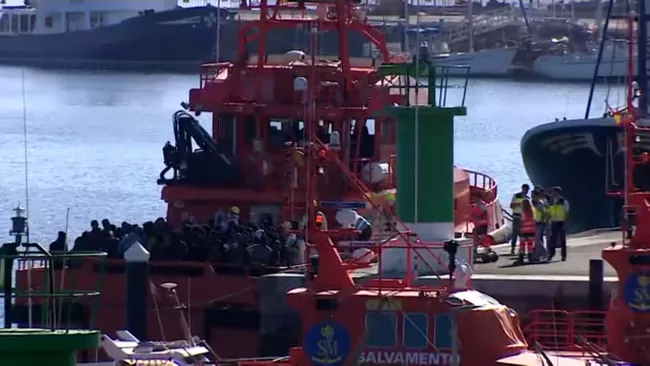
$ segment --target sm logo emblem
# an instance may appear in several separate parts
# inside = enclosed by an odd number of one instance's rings
[[[626,278],[623,284],[622,298],[628,306],[635,312],[650,312],[650,272],[643,273],[638,271],[637,273],[633,273]]]
[[[304,350],[312,365],[329,366],[339,366],[345,363],[350,351],[350,339],[348,331],[340,324],[330,321],[326,321],[314,325],[306,334],[304,341]]]

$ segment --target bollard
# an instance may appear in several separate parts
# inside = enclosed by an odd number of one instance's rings
[[[150,293],[148,276],[149,274],[149,263],[150,253],[138,242],[136,242],[128,248],[124,254],[124,259],[126,263],[126,326],[127,330],[140,339],[146,339],[147,295]]]
[[[13,243],[4,243],[0,249],[0,252],[5,258],[0,259],[1,262],[0,267],[4,270],[0,274],[2,276],[2,281],[4,296],[4,328],[12,328],[13,316],[13,279],[14,259],[9,257],[18,255],[17,248],[19,244]]]
[[[593,259],[589,261],[589,275],[588,304],[590,310],[604,310],[604,262],[600,259]]]

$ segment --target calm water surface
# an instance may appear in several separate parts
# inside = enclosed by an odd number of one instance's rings
[[[64,229],[66,209],[70,208],[69,230],[71,237],[86,229],[91,219],[108,218],[115,222],[124,221],[142,222],[165,214],[156,180],[162,167],[161,146],[168,140],[173,140],[171,115],[188,96],[188,90],[198,84],[198,77],[189,75],[149,75],[101,72],[59,71],[12,68],[0,68],[0,222],[0,236],[8,233],[12,208],[20,202],[25,205],[25,179],[23,121],[23,105],[26,109],[28,138],[29,213],[33,239],[47,243],[55,238],[56,231]],[[461,166],[487,173],[498,180],[502,199],[526,180],[519,149],[520,138],[527,129],[558,117],[577,118],[583,116],[589,84],[522,83],[510,81],[472,80],[467,93],[468,116],[456,118],[456,163]],[[595,99],[600,113],[606,92],[606,86],[601,86]],[[617,97],[614,91],[609,101],[614,105]],[[24,89],[26,104],[21,98]]]

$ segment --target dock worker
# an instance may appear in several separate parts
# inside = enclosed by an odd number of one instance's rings
[[[483,195],[476,198],[472,206],[471,213],[471,221],[473,225],[473,237],[474,247],[476,248],[480,242],[481,236],[488,234],[488,216],[487,207],[485,203]]]
[[[531,194],[532,203],[535,210],[535,234],[534,253],[537,260],[543,257],[546,257],[546,249],[544,245],[544,239],[547,223],[549,219],[548,210],[548,201],[546,200],[546,196],[541,188],[535,187]]]
[[[520,235],[518,257],[517,264],[523,264],[526,256],[529,262],[535,262],[534,249],[534,241],[536,229],[535,214],[535,210],[530,199],[524,199],[521,203],[521,217],[519,235]]]
[[[520,227],[522,214],[522,204],[523,200],[527,199],[530,188],[528,184],[523,184],[521,187],[521,191],[513,195],[513,196],[510,202],[510,206],[512,213],[512,227],[511,250],[511,255],[514,255],[520,231]]]
[[[555,254],[557,248],[559,247],[561,251],[561,260],[566,261],[567,254],[566,241],[566,230],[565,223],[569,213],[569,203],[562,195],[562,191],[560,187],[554,187],[551,192],[551,199],[548,207],[549,217],[551,229],[551,233],[548,244],[548,261],[551,261]]]

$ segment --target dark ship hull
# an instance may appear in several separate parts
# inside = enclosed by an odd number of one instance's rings
[[[521,141],[521,149],[524,165],[529,178],[534,185],[544,187],[561,186],[564,194],[570,203],[570,213],[567,226],[570,232],[577,232],[596,228],[615,227],[620,224],[622,200],[611,196],[606,193],[619,190],[624,186],[624,155],[623,130],[607,117],[597,119],[562,121],[538,126],[526,132]],[[650,169],[641,166],[634,173],[634,180],[642,187],[650,185]],[[649,150],[650,142],[645,135],[634,147],[636,153]]]
[[[138,16],[114,25],[88,30],[48,34],[25,34],[0,36],[0,62],[7,64],[47,67],[79,67],[110,68],[117,67],[134,68],[145,67],[177,69],[181,68],[198,69],[198,65],[215,59],[217,40],[216,33],[216,17],[225,12],[213,7],[183,8]],[[235,47],[235,41],[223,36],[225,43],[220,46],[225,49]]]
[[[47,34],[0,35],[0,63],[7,64],[43,67],[129,69],[162,70],[196,72],[203,63],[215,62],[218,48],[220,61],[231,61],[237,59],[237,34],[244,21],[235,20],[231,11],[210,6],[205,7],[181,8],[138,16],[114,25],[89,30]],[[298,49],[308,52],[311,44],[311,34],[309,30],[299,29],[275,29],[267,33],[265,54],[279,54]],[[337,32],[328,32],[317,35],[317,50],[319,54],[337,56],[339,52]],[[372,57],[372,50],[367,39],[357,33],[349,33],[351,57]],[[398,27],[388,27],[388,38],[400,40]],[[257,54],[257,43],[253,41],[246,46],[250,54]],[[220,25],[220,36],[217,40],[217,25]]]

